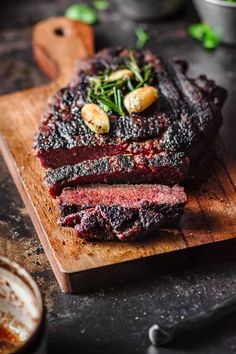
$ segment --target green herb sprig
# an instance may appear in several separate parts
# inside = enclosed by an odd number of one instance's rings
[[[140,68],[134,56],[132,51],[129,51],[129,60],[127,63],[127,67],[134,73],[136,80],[137,81],[136,86],[131,86],[134,88],[129,91],[131,91],[138,88],[143,86],[149,84],[153,78],[153,69],[152,65],[148,63],[143,66],[143,68]]]
[[[99,11],[103,11],[107,10],[110,6],[109,1],[105,0],[94,0],[93,2],[95,8],[97,8],[95,9]]]
[[[138,64],[132,51],[129,51],[129,57],[126,62],[125,67],[131,70],[134,74],[134,78],[126,79],[120,79],[112,81],[108,80],[109,76],[109,72],[106,72],[99,76],[90,78],[90,84],[87,90],[87,98],[88,102],[92,103],[96,102],[101,105],[106,112],[110,111],[114,111],[120,115],[124,115],[124,111],[123,98],[124,94],[134,90],[140,87],[150,84],[153,79],[153,69],[152,65],[148,63],[141,67]]]
[[[90,90],[89,89],[88,96],[88,101],[92,103],[95,99],[101,105],[103,109],[107,112],[110,110],[112,110],[121,115],[125,114],[124,113],[123,110],[120,110],[116,102],[112,102],[114,101],[107,95],[103,93],[104,94],[96,94],[94,91]]]

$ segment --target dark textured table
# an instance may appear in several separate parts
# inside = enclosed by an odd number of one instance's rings
[[[149,275],[127,282],[116,280],[106,288],[80,295],[65,295],[60,291],[25,208],[2,159],[0,160],[0,254],[6,255],[23,265],[36,279],[43,294],[47,310],[49,341],[49,353],[83,353],[106,353],[110,354],[143,353],[153,354],[162,353],[236,353],[236,316],[231,316],[205,331],[181,339],[167,348],[156,349],[150,346],[147,335],[148,327],[156,322],[166,324],[181,320],[236,292],[236,264],[234,259],[236,244],[234,240],[211,246],[162,258]],[[212,53],[204,51],[201,46],[188,37],[187,30],[189,24],[198,20],[192,8],[191,3],[187,0],[188,8],[177,16],[171,19],[157,23],[149,23],[148,27],[152,36],[150,47],[157,53],[163,55],[183,57],[190,61],[192,74],[205,72],[230,90],[230,94],[224,111],[225,119],[222,134],[228,149],[236,156],[236,127],[235,120],[236,100],[236,49],[222,46]],[[2,94],[43,84],[48,81],[34,64],[31,51],[31,28],[34,23],[49,16],[62,15],[68,1],[29,1],[15,0],[1,5],[0,20],[0,90]],[[136,25],[119,14],[114,6],[109,11],[100,15],[100,22],[95,28],[97,48],[116,44],[134,45],[135,41],[134,29]]]

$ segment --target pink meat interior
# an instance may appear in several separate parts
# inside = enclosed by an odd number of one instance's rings
[[[68,188],[65,189],[59,199],[61,203],[65,203],[68,205],[79,205],[83,206],[88,205],[92,206],[97,205],[120,205],[124,207],[139,208],[143,202],[151,202],[155,204],[171,204],[184,203],[186,200],[186,196],[183,188],[178,186],[170,187],[162,185],[152,185],[147,184],[143,185],[96,185],[80,187],[76,189]]]

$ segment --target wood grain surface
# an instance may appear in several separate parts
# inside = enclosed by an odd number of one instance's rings
[[[93,50],[93,36],[89,27],[78,22],[72,22],[63,18],[54,18],[36,25],[33,34],[33,44],[36,60],[48,76],[56,80],[48,85],[0,97],[0,128],[1,134],[0,145],[5,160],[32,219],[33,223],[59,283],[64,292],[74,292],[86,287],[86,283],[107,273],[115,276],[118,265],[130,265],[130,261],[137,261],[148,257],[219,241],[236,237],[236,212],[235,195],[236,171],[234,162],[225,152],[220,141],[210,147],[207,158],[207,163],[200,164],[196,174],[201,177],[202,183],[193,190],[188,191],[188,203],[179,229],[162,230],[151,236],[147,241],[140,243],[123,244],[118,242],[89,243],[77,238],[73,230],[61,228],[57,225],[58,212],[54,200],[49,196],[42,179],[42,169],[33,155],[32,146],[33,137],[39,121],[46,108],[46,103],[49,96],[68,81],[72,71],[75,60],[90,55]]]

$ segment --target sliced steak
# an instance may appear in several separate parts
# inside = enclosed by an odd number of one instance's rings
[[[188,157],[196,156],[199,152],[199,146],[202,146],[212,138],[218,130],[222,120],[221,113],[221,108],[226,97],[226,91],[215,85],[214,81],[208,80],[204,75],[194,80],[190,79],[186,76],[187,62],[179,61],[165,62],[148,51],[134,53],[139,64],[152,63],[154,72],[152,85],[158,88],[159,98],[154,104],[144,111],[138,114],[120,116],[112,112],[108,112],[111,125],[109,134],[97,134],[91,131],[84,123],[81,117],[81,109],[87,101],[86,93],[89,85],[89,77],[100,74],[105,70],[115,70],[124,64],[125,59],[127,59],[127,50],[121,49],[111,49],[102,51],[86,61],[79,62],[77,70],[70,84],[51,98],[49,104],[49,111],[43,119],[36,136],[34,146],[36,153],[44,167],[57,168],[62,166],[75,164],[87,160],[98,159],[105,156],[110,156],[133,152],[141,153],[145,148],[150,147],[156,152],[173,150],[185,152]]]
[[[70,115],[67,117],[50,113],[45,116],[40,126],[38,135],[35,143],[37,154],[41,161],[43,167],[48,168],[56,168],[61,166],[75,164],[87,160],[94,160],[106,156],[111,156],[124,153],[129,153],[135,145],[131,143],[137,141],[141,145],[140,150],[144,144],[143,141],[161,136],[169,124],[168,119],[163,113],[159,112],[154,114],[141,117],[137,115],[120,117],[115,116],[110,118],[110,124],[111,126],[109,134],[96,134],[89,129],[84,123],[80,115]],[[154,145],[156,151],[164,150],[160,146],[158,138],[158,143]]]
[[[70,226],[76,228],[80,237],[90,240],[109,240],[118,239],[122,241],[131,241],[143,237],[152,231],[156,230],[162,226],[176,226],[182,215],[186,198],[183,188],[178,186],[171,187],[160,185],[148,185],[150,184],[130,185],[126,184],[124,185],[94,185],[79,187],[77,189],[65,188],[59,199],[59,206],[61,213],[61,217],[59,223],[63,226]]]
[[[75,186],[78,184],[101,183],[142,183],[155,182],[169,185],[173,185],[181,181],[187,175],[189,159],[182,153],[169,152],[171,153],[162,152],[162,153],[147,157],[143,155],[120,155],[82,162],[78,164],[65,166],[52,170],[48,170],[45,176],[45,179],[51,195],[54,197],[60,195],[64,187]]]

